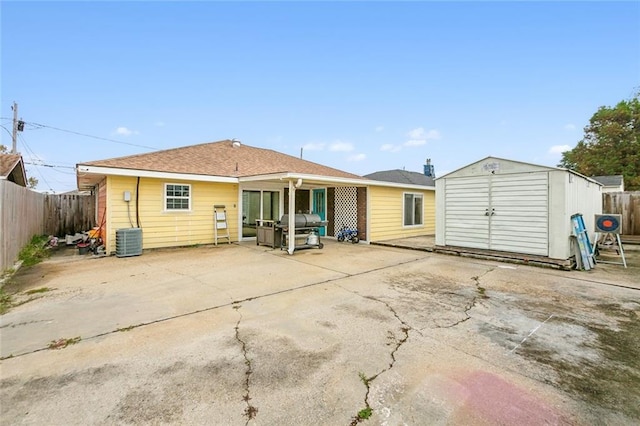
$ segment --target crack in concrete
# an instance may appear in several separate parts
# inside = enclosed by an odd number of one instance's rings
[[[42,320],[37,320],[27,321],[16,323],[11,322],[0,326],[0,329],[7,328],[13,328],[22,326],[27,325],[45,322],[50,322],[54,320],[52,319],[44,319]]]
[[[299,286],[288,288],[265,294],[249,297],[239,300],[233,300],[227,303],[207,307],[158,319],[142,322],[125,328],[129,330],[137,328],[170,321],[176,319],[211,311],[234,305],[239,303],[275,296],[282,294],[296,291],[336,282],[346,277],[363,276],[369,273],[420,261],[422,259],[413,259],[408,261],[369,270],[353,274],[344,274],[344,276],[332,278]],[[21,353],[0,357],[0,361],[5,359],[25,356],[49,349],[45,346]],[[83,341],[94,339],[123,331],[123,327],[118,329],[107,331],[83,338]],[[299,261],[292,256],[288,256],[284,259]],[[181,275],[194,279],[197,283],[198,280],[185,274]],[[79,292],[83,292],[80,288]],[[332,270],[327,268],[324,269]]]
[[[243,317],[239,310],[242,306],[236,303],[233,307],[238,313],[240,317],[237,322],[235,328],[235,338],[240,344],[246,367],[244,385],[244,394],[242,398],[246,405],[246,407],[243,414],[246,418],[245,426],[249,424],[250,421],[256,417],[258,409],[250,403],[251,398],[250,394],[251,374],[253,373],[251,360],[248,356],[247,344],[240,336],[240,324],[243,318]]]
[[[481,286],[481,282],[480,281],[483,277],[492,272],[496,269],[496,267],[492,267],[480,275],[471,277],[471,279],[475,282],[476,292],[471,300],[465,307],[463,313],[465,316],[464,318],[453,323],[448,325],[432,327],[436,329],[441,329],[452,328],[457,326],[467,321],[471,318],[469,311],[476,307],[479,299],[488,299],[485,288]]]
[[[390,331],[388,337],[391,340],[395,341],[395,346],[390,353],[391,362],[384,368],[372,376],[368,377],[360,371],[359,376],[366,388],[366,392],[364,398],[365,408],[359,411],[351,420],[350,426],[354,426],[370,417],[372,413],[372,409],[369,401],[369,397],[371,389],[371,383],[384,373],[390,371],[394,366],[397,360],[396,354],[400,348],[409,338],[409,332],[414,331],[421,335],[420,331],[414,328],[399,316],[396,310],[386,301],[370,296],[365,296],[336,284],[336,286],[348,292],[369,300],[384,304],[387,308],[402,325],[400,329],[403,335],[399,340],[394,333]]]

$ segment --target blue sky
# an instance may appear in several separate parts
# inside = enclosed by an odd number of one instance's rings
[[[73,166],[77,163],[146,152],[225,139],[236,138],[246,144],[298,156],[304,147],[303,158],[357,174],[401,168],[421,172],[426,158],[431,158],[438,176],[490,155],[553,166],[559,162],[561,149],[574,146],[581,139],[584,127],[597,108],[629,98],[640,85],[640,3],[634,2],[172,2],[60,2],[1,1],[1,125],[2,144],[9,147],[13,100],[19,104],[19,116],[28,123],[17,144],[27,164],[27,174],[39,180],[38,190],[62,192],[77,188]],[[104,138],[95,139],[53,128]]]

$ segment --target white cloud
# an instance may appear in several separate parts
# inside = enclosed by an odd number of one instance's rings
[[[338,140],[338,141],[334,142],[329,146],[329,150],[335,152],[349,152],[354,150],[354,146],[350,143],[344,142]]]
[[[383,144],[380,148],[381,151],[396,152],[400,151],[402,148],[403,147],[399,145],[389,144]]]
[[[115,131],[115,132],[117,135],[130,136],[133,132],[129,129],[125,127],[118,127]]]
[[[382,126],[378,126],[374,128],[375,132],[379,132],[378,133],[383,131],[384,129],[384,127]]]
[[[348,161],[354,161],[352,162],[362,161],[366,159],[366,155],[364,153],[360,153],[360,154],[353,155],[348,158]]]
[[[161,121],[157,121],[153,124],[157,127],[163,127],[167,124],[165,122]]]
[[[412,147],[425,145],[428,140],[437,140],[441,138],[441,134],[438,130],[432,129],[427,131],[426,132],[424,128],[420,127],[407,132],[407,136],[410,139],[403,144],[403,145],[407,147]]]
[[[319,151],[324,150],[325,144],[323,143],[308,143],[303,146],[304,151],[305,150],[312,151]]]
[[[556,145],[549,148],[549,154],[561,154],[572,149],[569,145]]]
[[[576,126],[573,124],[569,123],[564,126],[565,131],[566,130],[567,130],[571,131],[576,129]]]
[[[415,140],[419,139],[423,139],[425,134],[424,128],[420,127],[407,132],[407,136],[411,139],[415,139]]]
[[[113,132],[115,135],[124,136],[129,136],[135,134],[140,134],[138,133],[140,132],[129,129],[126,127],[119,127]]]

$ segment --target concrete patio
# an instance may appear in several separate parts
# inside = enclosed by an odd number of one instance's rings
[[[424,251],[326,241],[324,249],[301,250],[293,255],[251,243],[151,251],[135,258],[58,256],[16,275],[13,284],[24,298],[27,290],[47,288],[0,318],[2,424],[300,424],[579,424],[630,424],[639,421],[640,371],[637,342],[640,338],[637,260],[627,271],[614,265],[603,265],[589,272],[569,272],[436,254]]]

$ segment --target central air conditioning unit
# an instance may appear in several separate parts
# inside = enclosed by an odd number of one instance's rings
[[[595,214],[595,232],[604,233],[621,234],[622,230],[621,224],[622,218],[620,214]]]
[[[142,254],[142,228],[125,228],[116,230],[116,257],[124,257],[140,255]]]

